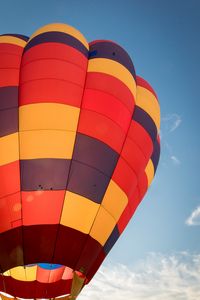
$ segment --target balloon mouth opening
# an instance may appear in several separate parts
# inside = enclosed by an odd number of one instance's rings
[[[41,283],[51,283],[56,282],[62,280],[72,280],[75,272],[79,277],[83,277],[87,280],[84,274],[84,270],[82,269],[78,270],[74,270],[70,267],[58,264],[46,263],[38,263],[36,264],[30,264],[22,266],[18,266],[10,269],[2,273],[1,274],[2,277],[11,277],[15,280],[22,281],[37,281]]]

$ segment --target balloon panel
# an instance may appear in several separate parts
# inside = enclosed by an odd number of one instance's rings
[[[159,129],[160,123],[160,110],[156,94],[145,80],[137,76],[131,59],[124,49],[112,41],[98,40],[89,44],[80,32],[66,24],[50,24],[36,31],[30,38],[15,34],[0,35],[0,267],[2,275],[0,279],[0,290],[16,297],[29,298],[51,298],[68,294],[77,296],[83,285],[89,282],[125,228],[145,194],[155,175],[160,153]]]

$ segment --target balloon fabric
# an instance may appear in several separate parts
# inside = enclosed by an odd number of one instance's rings
[[[22,298],[56,298],[63,295],[63,299],[75,299],[85,284],[90,281],[109,252],[122,233],[148,189],[155,174],[159,159],[160,151],[159,129],[160,125],[160,108],[155,92],[147,82],[136,74],[131,58],[121,46],[109,40],[98,40],[88,43],[82,34],[73,27],[63,24],[49,24],[39,29],[29,38],[19,34],[5,34],[0,36],[0,272],[0,289],[2,298],[7,299],[6,294]]]

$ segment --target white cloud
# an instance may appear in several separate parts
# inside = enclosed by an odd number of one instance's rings
[[[176,130],[180,125],[182,121],[181,116],[175,113],[168,115],[167,116],[162,118],[162,120],[165,124],[165,128],[167,132],[172,132]]]
[[[195,226],[200,225],[200,206],[198,206],[191,214],[187,220],[186,219],[186,224],[190,226]]]
[[[180,165],[181,164],[180,160],[175,156],[173,155],[170,157],[172,161],[175,165]]]
[[[86,286],[77,300],[108,300],[112,299],[117,300],[166,300],[181,300],[185,299],[190,300],[195,300],[200,299],[200,254],[190,254],[186,252],[183,252],[178,254],[167,256],[155,253],[150,255],[147,259],[143,261],[135,268],[131,268],[123,265],[107,266],[102,266],[95,277],[87,287]]]

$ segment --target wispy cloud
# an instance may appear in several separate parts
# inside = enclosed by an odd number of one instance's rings
[[[181,164],[180,160],[176,157],[177,156],[171,155],[171,157],[170,157],[172,161],[175,165],[180,165]]]
[[[83,291],[78,300],[84,300],[92,299],[95,300],[108,300],[112,299],[119,300],[161,300],[181,300],[185,299],[190,300],[195,300],[200,299],[200,275],[200,254],[196,255],[193,255],[186,252],[183,252],[178,254],[167,256],[155,253],[150,255],[147,260],[140,263],[138,267],[132,268],[122,265],[117,265],[108,267],[101,267],[94,279]]]
[[[198,206],[191,214],[187,220],[186,219],[186,224],[190,226],[195,226],[200,225],[200,206]]]
[[[170,114],[162,118],[162,122],[163,121],[165,125],[165,129],[169,132],[173,132],[174,131],[179,127],[182,122],[181,116],[176,113],[172,113],[174,114]]]

